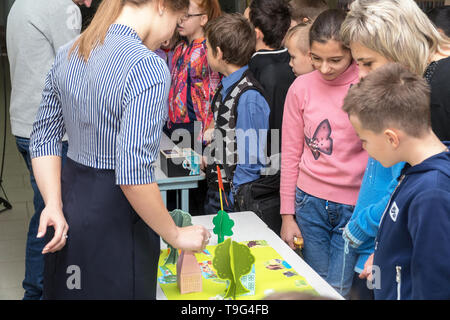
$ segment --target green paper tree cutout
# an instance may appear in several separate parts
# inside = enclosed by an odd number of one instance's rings
[[[217,246],[213,260],[213,265],[217,272],[218,276],[222,279],[230,281],[225,297],[226,298],[232,297],[234,300],[238,296],[250,292],[250,291],[243,286],[240,280],[242,276],[246,275],[250,272],[255,261],[255,259],[246,245],[240,244],[228,238],[227,240]]]
[[[213,223],[215,227],[214,226],[213,233],[218,236],[218,244],[222,243],[224,241],[224,237],[227,236],[232,236],[233,234],[232,230],[231,230],[234,225],[234,221],[229,217],[228,213],[222,210],[221,209],[213,219]]]
[[[181,210],[177,209],[176,209],[170,212],[169,213],[177,226],[180,227],[192,226],[192,218],[190,214]],[[176,264],[179,256],[178,249],[173,247],[165,241],[164,241],[167,245],[169,250],[169,254],[164,263],[164,265],[169,264]]]

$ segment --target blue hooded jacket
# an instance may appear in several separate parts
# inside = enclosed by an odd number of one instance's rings
[[[351,218],[343,231],[343,238],[349,240],[351,246],[356,248],[356,252],[359,254],[355,267],[355,272],[360,273],[363,271],[365,262],[374,251],[375,241],[382,215],[397,184],[401,172],[404,167],[405,163],[401,162],[389,168],[382,167],[381,163],[370,157],[369,156],[368,162],[362,182],[356,205]]]
[[[374,261],[374,294],[376,299],[450,299],[450,152],[446,151],[431,157],[412,167],[407,165],[382,217],[375,244]],[[450,142],[444,143],[449,146]]]

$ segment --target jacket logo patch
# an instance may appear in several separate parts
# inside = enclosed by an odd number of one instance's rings
[[[398,205],[397,207],[396,202],[394,202],[389,211],[390,216],[393,221],[396,222],[398,216],[399,210]]]

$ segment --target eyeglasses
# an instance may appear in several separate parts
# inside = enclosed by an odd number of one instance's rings
[[[204,13],[198,13],[196,14],[187,14],[181,17],[180,16],[180,21],[184,21],[190,19],[192,17],[201,16],[206,14]]]

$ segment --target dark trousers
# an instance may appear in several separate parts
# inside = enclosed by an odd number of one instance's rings
[[[146,225],[133,209],[119,186],[115,184],[115,170],[99,170],[81,165],[68,158],[62,174],[62,193],[64,214],[69,226],[67,244],[60,252],[45,254],[44,289],[44,299],[156,299],[157,266],[159,257],[160,237]],[[53,228],[49,227],[46,237],[47,242],[53,235]]]
[[[374,295],[373,290],[369,289],[367,286],[367,279],[361,279],[359,278],[359,274],[355,272],[354,275],[353,281],[350,294],[350,300],[374,300]]]
[[[220,196],[219,192],[211,189],[208,189],[205,200],[204,209],[205,216],[206,215],[213,214],[217,214],[217,213],[220,209],[221,211]],[[222,192],[222,196],[223,208],[227,213],[234,212],[234,206],[231,202],[230,197],[228,192],[226,196],[227,198],[228,204],[228,206],[226,201],[225,200],[224,194]]]

